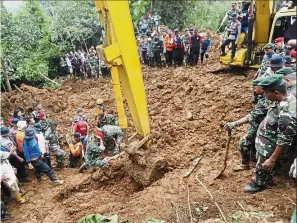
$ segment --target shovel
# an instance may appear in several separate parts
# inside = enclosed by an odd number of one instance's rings
[[[228,131],[228,136],[226,150],[224,162],[224,166],[220,173],[219,172],[219,176],[218,174],[214,179],[216,179],[220,178],[223,174],[227,166],[228,155],[229,153],[229,149],[231,138],[231,129],[226,130]]]

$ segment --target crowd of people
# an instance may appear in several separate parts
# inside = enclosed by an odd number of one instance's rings
[[[1,220],[10,219],[12,216],[6,213],[5,204],[12,196],[20,204],[27,202],[22,196],[26,193],[21,187],[24,183],[33,181],[30,177],[29,170],[35,169],[35,179],[40,183],[44,174],[56,185],[63,184],[63,180],[58,179],[55,173],[54,169],[60,169],[66,167],[66,155],[67,153],[64,149],[58,133],[58,124],[54,121],[49,119],[47,112],[43,108],[41,102],[34,103],[34,111],[30,114],[24,113],[18,108],[13,112],[12,116],[9,120],[5,120],[1,117],[1,198]],[[118,125],[118,121],[113,111],[107,112],[102,99],[97,99],[96,104],[95,118],[96,120],[96,129],[92,132],[88,123],[88,119],[81,108],[77,109],[72,122],[71,135],[67,141],[69,149],[69,168],[77,168],[80,173],[89,166],[100,167],[108,164],[109,160],[113,159],[120,151],[120,147],[123,136],[122,130]]]
[[[92,78],[95,79],[99,77],[99,75],[106,77],[110,76],[110,71],[108,67],[106,65],[103,60],[100,60],[94,47],[95,46],[91,46],[86,53],[83,49],[74,52],[72,51],[71,51],[64,56],[66,57],[61,57],[60,60],[60,65],[62,68],[62,73],[65,75],[69,74],[76,77],[80,79]]]

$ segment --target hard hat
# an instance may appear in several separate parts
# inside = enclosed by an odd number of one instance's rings
[[[9,130],[6,126],[2,126],[1,129],[1,136],[7,136],[9,134]]]
[[[96,104],[103,104],[103,99],[99,98],[98,100],[97,98]]]

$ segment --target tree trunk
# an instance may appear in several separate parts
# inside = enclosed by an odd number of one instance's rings
[[[1,57],[1,64],[4,75],[3,74],[6,83],[6,87],[8,91],[8,92],[12,91],[11,86],[10,84],[8,75],[5,62],[2,56]]]

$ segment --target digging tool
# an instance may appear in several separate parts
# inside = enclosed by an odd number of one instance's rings
[[[229,153],[229,149],[231,138],[231,129],[226,130],[228,131],[228,136],[226,150],[224,162],[224,166],[222,170],[219,174],[220,175],[218,175],[213,179],[217,179],[220,178],[223,174],[227,166],[228,155]]]

